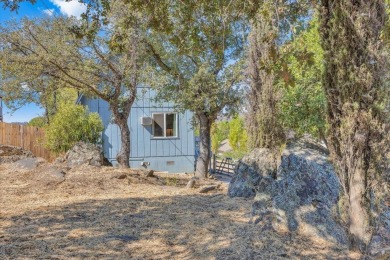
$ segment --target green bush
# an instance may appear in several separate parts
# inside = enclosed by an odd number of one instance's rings
[[[36,117],[32,119],[28,122],[28,126],[40,127],[44,127],[47,124],[46,119],[45,117],[41,116],[37,117]]]
[[[88,110],[84,107],[80,105],[70,104],[64,104],[59,107],[50,124],[46,128],[45,143],[46,147],[52,151],[59,153],[61,152],[65,152],[71,148],[76,142],[81,141],[92,143],[99,143],[101,139],[101,133],[104,129],[102,121],[100,117],[97,113],[88,113]]]

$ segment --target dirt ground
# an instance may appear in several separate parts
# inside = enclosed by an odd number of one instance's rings
[[[0,259],[160,259],[349,259],[355,257],[339,246],[287,234],[279,234],[266,227],[250,223],[251,200],[236,198],[232,199],[226,196],[227,183],[223,183],[219,189],[205,194],[199,193],[199,186],[220,182],[216,180],[210,180],[200,183],[192,189],[187,189],[185,185],[192,176],[183,174],[156,174],[156,177],[146,177],[136,171],[105,167],[80,166],[67,171],[64,180],[59,182],[47,181],[46,176],[51,166],[44,164],[31,171],[17,169],[11,164],[0,164]]]

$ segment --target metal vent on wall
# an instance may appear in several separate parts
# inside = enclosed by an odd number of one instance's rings
[[[141,117],[141,124],[145,126],[148,125],[152,125],[152,118],[150,117]]]

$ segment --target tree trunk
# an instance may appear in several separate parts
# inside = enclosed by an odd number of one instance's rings
[[[49,126],[50,122],[49,111],[47,101],[46,100],[44,104],[45,110],[45,114],[46,122]]]
[[[130,131],[127,120],[128,118],[118,111],[116,111],[112,109],[114,117],[114,121],[118,126],[120,130],[121,144],[121,148],[116,157],[117,162],[118,162],[120,168],[128,168],[130,167],[129,163],[130,155]]]
[[[129,97],[123,102],[120,101],[119,91],[122,86],[120,85],[116,86],[117,92],[117,96],[109,102],[110,106],[110,110],[112,111],[114,117],[114,121],[118,126],[120,130],[121,142],[121,148],[116,157],[118,163],[120,168],[129,168],[130,166],[129,162],[130,156],[131,145],[130,144],[130,130],[128,124],[128,119],[130,114],[131,108],[134,102],[137,93],[136,82],[128,86],[129,93]]]
[[[378,109],[378,104],[386,104],[387,86],[384,82],[386,75],[386,64],[383,50],[384,46],[381,34],[387,19],[383,0],[360,1],[352,0],[321,0],[320,10],[320,18],[321,26],[320,30],[324,52],[325,68],[323,78],[323,85],[327,99],[327,118],[329,125],[329,132],[328,145],[332,159],[349,205],[342,210],[347,213],[351,247],[357,249],[364,250],[369,242],[374,219],[370,209],[372,205],[371,196],[373,189],[379,187],[372,184],[378,181],[380,170],[378,166],[384,159],[384,155],[389,148],[388,144],[383,142],[386,133],[383,129],[385,124],[386,112]]]
[[[208,175],[208,169],[210,161],[210,153],[211,135],[210,137],[211,131],[211,120],[203,113],[197,113],[197,117],[199,121],[200,125],[200,153],[196,163],[196,169],[195,176],[201,178],[206,178]]]
[[[364,249],[370,238],[369,236],[370,218],[370,205],[369,201],[365,199],[366,191],[366,172],[360,163],[360,167],[358,166],[350,180],[349,203],[349,214],[350,218],[349,229],[350,235],[351,245],[356,248]]]
[[[249,146],[250,149],[262,147],[278,150],[285,141],[285,137],[283,129],[279,122],[279,110],[277,104],[279,100],[279,91],[276,86],[275,81],[276,77],[275,72],[276,63],[278,62],[277,31],[277,26],[275,22],[274,12],[268,10],[269,6],[265,5],[262,9],[258,11],[256,18],[251,24],[252,29],[249,38],[248,70],[250,79],[250,86],[248,96],[248,110],[246,123],[248,132]]]

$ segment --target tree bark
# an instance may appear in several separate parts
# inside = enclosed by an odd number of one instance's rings
[[[199,121],[200,127],[200,153],[198,159],[197,157],[195,176],[201,178],[206,178],[208,175],[208,169],[210,161],[210,157],[211,153],[210,154],[211,135],[210,137],[211,131],[211,122],[212,122],[205,113],[197,113],[197,117]]]
[[[386,63],[384,55],[384,46],[381,34],[387,19],[384,0],[361,1],[349,0],[321,0],[320,9],[321,35],[324,52],[325,68],[323,78],[323,85],[327,99],[327,118],[329,125],[328,147],[334,164],[348,202],[347,207],[342,209],[348,216],[348,225],[351,247],[364,251],[370,240],[374,218],[371,213],[373,185],[378,179],[380,174],[378,166],[388,148],[388,144],[383,143],[383,137],[388,133],[384,133],[385,112],[377,109],[377,104],[384,104],[386,100],[386,85],[384,81],[386,77]]]
[[[121,144],[121,148],[116,157],[118,163],[120,168],[129,168],[130,166],[129,162],[130,156],[130,148],[131,150],[130,141],[130,129],[128,125],[128,120],[130,113],[132,104],[133,104],[136,94],[136,89],[132,89],[132,92],[128,100],[120,105],[118,100],[115,102],[110,103],[110,109],[112,112],[114,117],[114,121],[118,126],[120,130]]]
[[[349,229],[351,244],[353,246],[356,248],[365,249],[365,246],[368,242],[369,237],[370,217],[370,202],[365,199],[366,191],[366,171],[363,169],[362,164],[359,164],[358,169],[356,169],[353,175],[350,180],[349,203],[349,214],[350,218]]]
[[[121,169],[122,168],[129,168],[130,166],[129,162],[130,156],[130,130],[128,125],[127,118],[123,118],[123,116],[122,115],[118,115],[118,120],[117,117],[114,112],[115,122],[118,126],[120,130],[121,144],[121,148],[116,157],[118,163]]]
[[[137,93],[136,82],[135,80],[128,89],[130,94],[128,98],[124,102],[120,102],[120,93],[121,85],[116,86],[116,96],[110,103],[110,109],[112,112],[114,117],[114,121],[118,126],[120,130],[121,142],[121,148],[116,157],[118,163],[120,168],[129,168],[130,166],[129,162],[131,149],[130,141],[130,129],[128,125],[128,121],[132,105],[133,105]]]
[[[258,11],[256,18],[251,23],[252,28],[249,37],[248,72],[250,80],[250,86],[248,96],[247,94],[248,102],[247,125],[250,149],[262,147],[277,150],[280,148],[285,141],[285,135],[282,127],[279,121],[279,110],[277,104],[279,100],[279,91],[276,86],[275,81],[276,77],[275,72],[275,65],[278,61],[277,30],[277,26],[274,22],[273,11],[263,12],[263,9]]]

